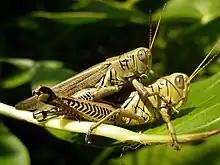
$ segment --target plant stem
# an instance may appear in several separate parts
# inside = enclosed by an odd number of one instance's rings
[[[90,128],[93,124],[96,124],[93,122],[81,121],[75,121],[66,119],[58,118],[53,118],[48,120],[44,122],[39,122],[33,118],[33,115],[31,111],[18,110],[11,106],[1,103],[0,104],[0,114],[16,119],[21,120],[23,120],[33,124],[39,125],[39,126],[52,128],[73,132],[83,133],[87,133]],[[92,132],[92,134],[106,137],[114,139],[123,142],[139,143],[144,144],[158,144],[171,143],[171,137],[168,135],[154,135],[137,133],[123,128],[112,125],[104,124],[102,124]],[[220,129],[216,129],[208,132],[197,133],[191,134],[179,135],[177,136],[178,142],[183,143],[183,142],[192,141],[200,139],[203,139],[218,133],[220,132]]]

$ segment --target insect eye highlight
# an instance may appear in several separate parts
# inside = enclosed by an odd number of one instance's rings
[[[177,87],[183,89],[185,84],[183,75],[180,75],[176,76],[176,77],[174,82]]]
[[[147,59],[147,54],[145,50],[143,49],[142,49],[138,51],[137,54],[139,60],[141,61],[145,61],[146,57]]]

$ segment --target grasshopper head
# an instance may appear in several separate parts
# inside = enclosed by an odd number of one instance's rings
[[[216,53],[210,60],[206,62],[206,61],[213,51],[218,43],[218,40],[211,50],[206,56],[203,60],[195,70],[189,77],[185,74],[181,73],[174,73],[168,76],[158,79],[156,84],[158,84],[159,90],[159,92],[161,96],[166,98],[166,101],[170,103],[175,109],[177,109],[187,101],[188,91],[189,93],[189,87],[191,80],[201,72],[219,53]]]
[[[145,47],[142,47],[135,49],[134,52],[135,68],[136,70],[139,74],[143,74],[147,72],[151,69],[152,63],[152,57],[150,49],[144,48]]]
[[[161,85],[165,85],[166,87],[167,88],[162,88],[162,92],[160,92],[161,94],[162,95],[166,97],[167,101],[171,103],[173,107],[177,109],[186,102],[189,90],[189,83],[187,83],[188,79],[189,79],[187,75],[183,73],[174,73],[170,75],[163,78],[161,78],[158,80],[160,84]]]

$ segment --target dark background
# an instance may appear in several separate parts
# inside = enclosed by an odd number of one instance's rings
[[[72,1],[68,0],[62,1],[57,0],[51,1],[38,0],[28,1],[4,1],[0,3],[1,14],[0,39],[0,76],[1,86],[0,101],[9,105],[13,105],[31,95],[31,89],[36,86],[43,83],[50,83],[64,79],[74,74],[71,70],[75,72],[79,72],[110,57],[126,52],[141,46],[148,47],[149,35],[148,15],[150,8],[153,16],[153,33],[158,19],[161,14],[160,10],[166,2],[161,0],[155,1],[151,0],[138,0],[132,5],[132,1],[91,1],[87,0],[77,1]],[[162,15],[162,20],[159,31],[152,51],[153,57],[153,68],[159,75],[166,75],[175,72],[183,72],[190,75],[214,44],[219,35],[220,23],[219,18],[220,14],[217,6],[220,6],[218,1],[209,1],[208,6],[205,0],[201,1],[174,1],[167,1],[167,5]],[[60,140],[50,134],[44,129],[28,123],[11,119],[5,117],[1,117],[5,124],[10,130],[15,135],[20,139],[27,148],[30,154],[31,164],[55,164],[59,165],[76,164],[91,164],[103,150],[102,148],[94,148],[81,145],[73,144]],[[213,64],[203,71],[201,78],[208,77],[215,73],[219,70],[219,60],[216,60]],[[92,14],[85,15],[81,12],[94,12],[106,14],[104,19],[94,18]],[[119,157],[122,149],[117,149],[106,157]],[[40,11],[51,12],[55,15],[49,15],[49,13],[40,13]],[[67,12],[79,12],[78,16],[73,13],[68,14]]]

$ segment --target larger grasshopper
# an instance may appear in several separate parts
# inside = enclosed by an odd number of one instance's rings
[[[94,87],[96,88],[91,97],[94,100],[99,100],[99,99],[112,94],[121,90],[124,85],[130,82],[135,78],[140,78],[138,77],[144,76],[150,72],[153,73],[151,69],[152,63],[152,59],[151,50],[159,28],[161,17],[160,17],[153,37],[152,42],[149,42],[149,48],[140,47],[118,56],[110,58],[103,62],[91,67],[80,73],[50,88],[60,96],[71,96],[75,93],[83,89]],[[39,108],[42,103],[38,101],[36,96],[33,96],[15,105],[16,109],[33,110]]]
[[[76,116],[77,115],[86,120],[93,121],[97,121],[97,123],[91,127],[86,137],[86,141],[93,130],[103,123],[106,123],[120,125],[134,125],[146,123],[151,123],[161,118],[166,122],[169,131],[174,145],[175,149],[181,149],[177,141],[176,134],[174,128],[171,123],[170,118],[170,114],[179,112],[177,109],[185,103],[189,92],[189,88],[191,80],[212,61],[217,54],[202,67],[206,60],[210,55],[214,48],[213,48],[189,78],[185,73],[174,73],[168,76],[163,77],[158,79],[156,82],[149,86],[145,86],[139,82],[135,79],[131,82],[137,91],[132,92],[127,100],[122,104],[120,108],[116,108],[108,104],[93,101],[83,100],[79,93],[75,94],[72,98],[68,97],[62,97],[56,96],[54,92],[50,88],[42,87],[35,93],[39,96],[38,99],[48,104],[55,105],[57,109],[51,109],[44,111],[35,111],[34,116],[38,119],[42,119],[48,116],[46,115],[48,114],[57,116],[62,115],[70,116],[72,115]],[[83,90],[82,93],[85,96],[89,96],[93,88],[87,90]]]

